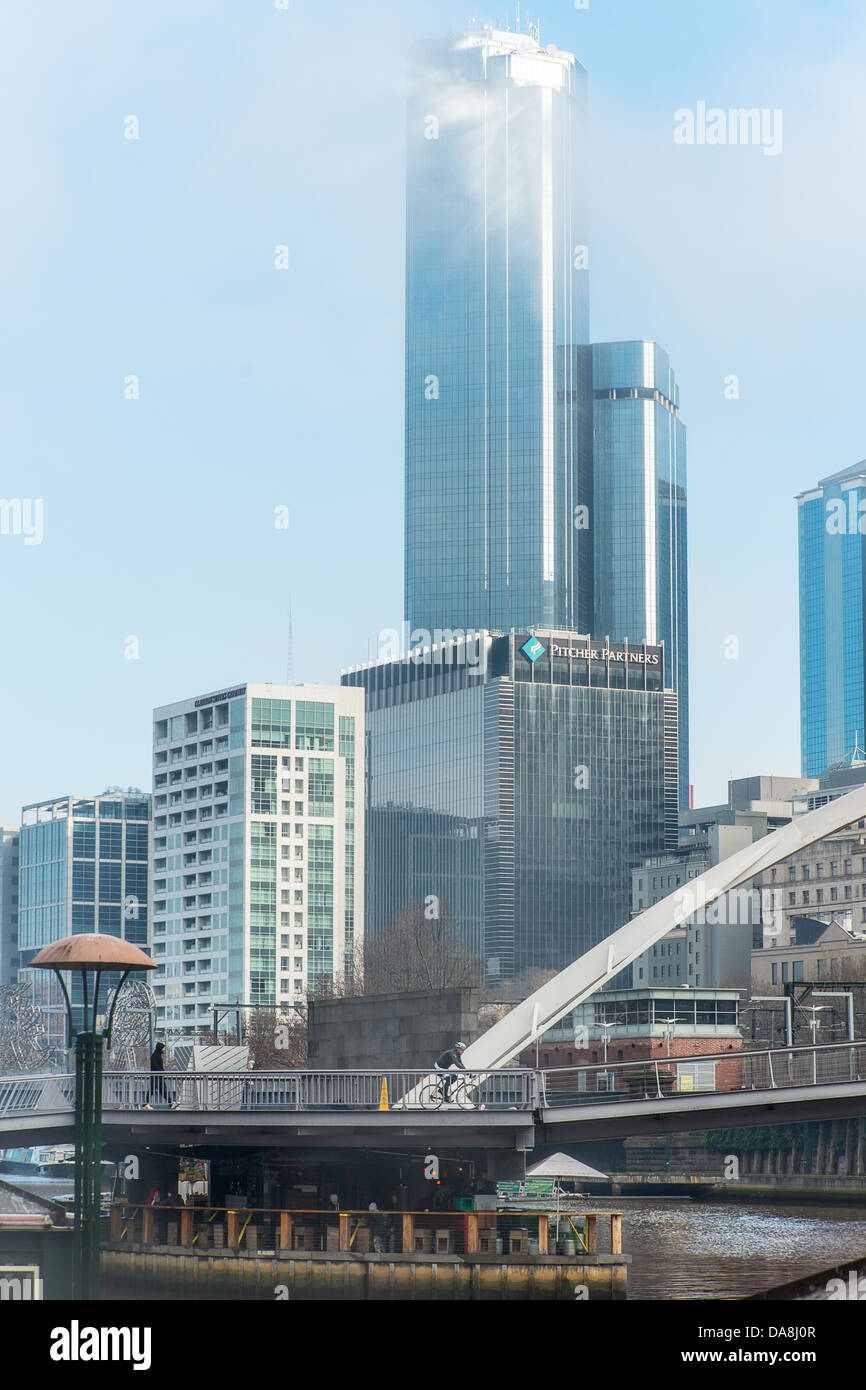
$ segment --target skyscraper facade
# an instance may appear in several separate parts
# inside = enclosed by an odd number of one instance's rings
[[[143,947],[148,944],[150,796],[141,792],[109,791],[100,796],[86,798],[64,797],[23,807],[20,833],[19,964],[23,969],[42,947],[75,933],[107,933]],[[27,972],[50,1015],[49,1034],[53,1042],[62,1041],[65,1029],[65,1009],[59,988],[50,972]],[[120,978],[113,971],[103,978],[101,1001]],[[80,976],[72,975],[72,1005],[80,1004]]]
[[[665,644],[669,682],[677,692],[679,709],[679,800],[682,809],[688,806],[689,770],[688,641],[685,429],[679,417],[678,389],[668,356],[655,342],[635,341],[592,345],[594,438],[594,630],[615,639]]]
[[[304,1003],[309,990],[349,973],[363,937],[364,822],[364,712],[362,692],[331,687],[245,684],[158,708],[154,715],[153,947],[158,1024],[168,1033],[189,1037],[212,1024],[212,1006],[236,1000],[274,1010]]]
[[[18,948],[19,843],[21,834],[17,828],[0,827],[0,986],[13,983],[16,978],[19,963]]]
[[[853,757],[866,738],[866,708],[864,611],[866,607],[866,461],[821,480],[816,488],[798,495],[801,711],[801,772],[813,778]]]
[[[407,220],[405,616],[413,629],[509,630],[538,623],[587,631],[591,625],[592,547],[579,510],[591,502],[591,364],[588,348],[588,284],[585,180],[582,176],[585,139],[585,73],[573,56],[526,35],[488,28],[458,38],[418,46],[412,68],[408,114]]]
[[[452,925],[492,979],[513,977],[531,969],[560,969],[630,918],[630,868],[643,857],[677,845],[676,697],[665,688],[664,650],[644,644],[598,644],[586,637],[541,629],[474,638],[345,672],[344,683],[365,689],[367,702],[368,820],[367,928],[371,937],[407,912]]]

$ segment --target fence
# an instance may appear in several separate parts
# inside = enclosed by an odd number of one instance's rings
[[[866,1043],[847,1043],[744,1052],[738,1051],[645,1059],[628,1062],[606,1062],[567,1068],[547,1069],[539,1073],[540,1102],[543,1107],[552,1108],[610,1101],[657,1099],[688,1092],[719,1093],[862,1081],[866,1076]]]
[[[452,1107],[428,1096],[428,1072],[410,1071],[301,1071],[206,1073],[174,1072],[106,1072],[103,1079],[103,1108],[128,1110],[171,1105],[181,1110],[208,1111],[277,1111],[415,1109],[441,1109],[532,1110],[538,1102],[534,1071],[503,1069],[494,1071],[457,1073],[461,1083]]]
[[[273,1254],[304,1253],[373,1255],[380,1254],[460,1256],[486,1255],[523,1258],[528,1255],[622,1254],[622,1213],[603,1212],[606,1251],[599,1249],[599,1213],[505,1212],[436,1212],[280,1210],[186,1206],[136,1206],[117,1201],[111,1208],[108,1237],[113,1248],[152,1247],[184,1248],[197,1252],[247,1251]]]

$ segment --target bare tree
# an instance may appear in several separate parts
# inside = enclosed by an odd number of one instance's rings
[[[244,1040],[250,1051],[250,1058],[253,1069],[271,1071],[292,1069],[305,1065],[307,1057],[307,1031],[306,1020],[295,1014],[285,1017],[274,1011],[256,1009],[249,1012],[246,1019]]]
[[[407,906],[385,930],[365,942],[364,963],[364,993],[375,994],[479,986],[482,974],[481,961],[467,950],[447,908],[443,916],[430,916],[430,903],[417,902]]]
[[[429,900],[410,904],[381,933],[365,939],[363,960],[341,980],[322,979],[310,990],[309,997],[319,999],[476,987],[480,984],[482,973],[481,961],[468,951],[448,909],[441,915],[430,915],[433,910]]]

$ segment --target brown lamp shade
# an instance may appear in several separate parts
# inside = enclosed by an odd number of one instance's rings
[[[156,969],[156,963],[135,945],[107,934],[91,933],[66,937],[43,948],[29,963],[27,968],[40,969],[57,969],[67,971],[114,968],[128,971]]]

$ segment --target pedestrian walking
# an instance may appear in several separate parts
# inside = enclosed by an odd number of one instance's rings
[[[152,1103],[155,1099],[165,1101],[169,1099],[163,1074],[165,1069],[164,1062],[165,1045],[161,1042],[156,1044],[150,1060],[150,1068],[152,1075],[148,1102],[143,1108],[148,1109],[153,1109]]]

